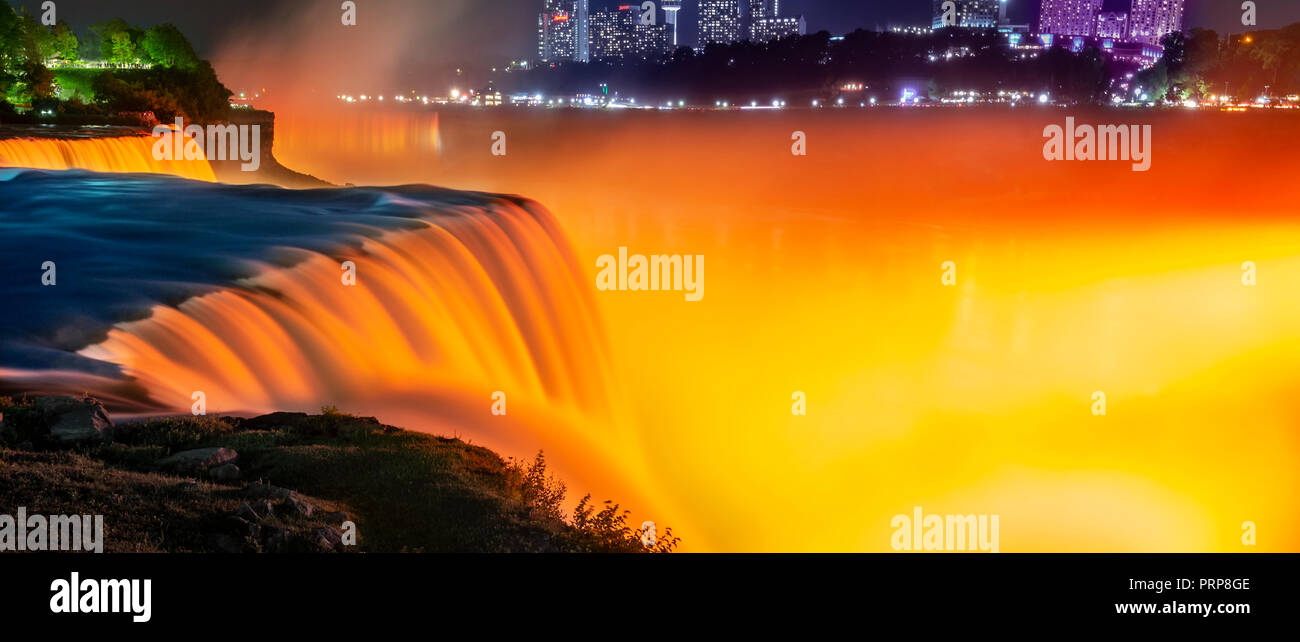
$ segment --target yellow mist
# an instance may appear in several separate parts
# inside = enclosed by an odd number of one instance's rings
[[[1300,551],[1297,409],[1294,394],[1300,358],[1300,231],[1288,185],[1297,161],[1277,131],[1296,132],[1295,120],[1189,120],[1180,115],[1157,115],[1153,171],[1137,175],[1122,164],[1051,164],[1041,160],[1042,126],[1064,120],[1060,111],[1008,115],[671,115],[484,112],[443,116],[438,128],[366,112],[280,117],[276,155],[288,166],[341,182],[419,182],[524,194],[551,207],[574,247],[578,275],[568,282],[546,261],[516,263],[510,270],[538,270],[536,288],[574,288],[549,311],[525,306],[492,313],[491,286],[470,279],[442,289],[426,285],[448,248],[410,254],[411,264],[362,279],[366,287],[345,301],[323,295],[338,277],[336,260],[264,276],[284,298],[237,291],[197,299],[120,330],[85,353],[118,362],[176,407],[188,407],[192,380],[213,387],[231,408],[336,402],[402,426],[460,435],[519,456],[544,447],[575,487],[627,501],[641,518],[673,525],[690,551],[890,551],[891,518],[920,506],[929,514],[999,514],[1001,551]],[[640,253],[701,254],[707,258],[705,300],[690,304],[678,293],[595,292],[596,258],[623,246]],[[604,328],[609,362],[574,354],[571,339]],[[506,423],[487,415],[489,390],[523,390]],[[556,339],[553,348],[517,349],[527,330]],[[507,157],[490,156],[491,133],[500,129],[510,137]],[[791,131],[808,134],[809,157],[790,156]],[[1258,527],[1258,547],[1243,548],[1240,527],[1248,520]],[[1245,260],[1258,266],[1257,286],[1240,281]],[[569,361],[558,371],[539,368],[537,355]],[[790,412],[795,391],[807,394],[807,415]],[[592,317],[568,314],[575,301],[591,301]],[[940,281],[946,260],[957,266],[954,286]],[[1106,415],[1091,412],[1097,390],[1107,395]],[[419,341],[430,335],[445,352],[427,353]],[[609,397],[609,412],[579,401]],[[510,253],[495,242],[474,255]]]

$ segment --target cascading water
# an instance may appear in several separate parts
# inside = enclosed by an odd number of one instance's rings
[[[121,136],[71,139],[53,138],[22,138],[0,139],[0,167],[14,167],[61,170],[68,169],[84,169],[101,172],[170,174],[198,180],[214,181],[215,177],[209,163],[204,160],[155,160],[152,148],[155,139],[149,136]]]
[[[615,480],[623,476],[598,454],[622,446],[605,342],[589,288],[563,234],[546,211],[526,200],[422,187],[303,190],[204,184],[167,177],[117,177],[107,181],[91,173],[26,171],[0,184],[8,208],[0,219],[1,290],[7,293],[0,342],[0,389],[57,393],[91,392],[126,413],[189,412],[195,393],[203,393],[208,413],[318,410],[323,404],[378,416],[395,425],[476,439],[507,454],[523,456],[542,448],[575,483],[631,501],[646,495]],[[44,285],[37,266],[53,266],[54,285]],[[492,413],[496,393],[504,394],[506,414]]]

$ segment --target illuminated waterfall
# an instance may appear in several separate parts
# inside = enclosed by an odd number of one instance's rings
[[[156,160],[152,152],[153,138],[148,136],[124,136],[76,139],[32,138],[0,139],[0,167],[17,167],[54,170],[81,169],[101,172],[170,174],[198,180],[214,181],[215,177],[207,160]]]

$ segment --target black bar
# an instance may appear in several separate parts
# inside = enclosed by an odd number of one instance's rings
[[[282,621],[294,627],[348,620],[381,622],[384,629],[480,615],[496,626],[523,617],[536,618],[539,627],[562,626],[571,618],[593,618],[642,627],[652,612],[656,622],[687,615],[749,627],[776,620],[930,623],[953,617],[964,623],[1014,624],[1018,622],[1095,623],[1120,629],[1225,627],[1244,631],[1265,623],[1285,624],[1295,619],[1297,554],[959,554],[776,555],[407,555],[385,554],[311,555],[131,555],[7,554],[0,557],[0,618],[20,617],[32,624],[145,632],[212,621],[256,629]],[[70,578],[73,571],[84,579],[151,579],[150,621],[135,623],[130,613],[51,613],[52,581]],[[1184,605],[1196,604],[1226,609],[1248,604],[1249,613],[1117,614],[1117,604]],[[1136,580],[1170,582],[1168,590],[1134,588]],[[1231,586],[1203,585],[1201,580],[1236,580]],[[1178,579],[1190,580],[1194,588],[1176,589]]]

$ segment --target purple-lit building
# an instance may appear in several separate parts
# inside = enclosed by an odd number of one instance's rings
[[[1061,36],[1070,36],[1091,37],[1096,35],[1097,19],[1102,7],[1103,0],[1042,0],[1040,10],[1039,33]]]
[[[1121,12],[1102,12],[1097,15],[1096,37],[1102,39],[1110,39],[1114,41],[1128,41],[1128,14]]]
[[[1184,0],[1133,0],[1129,21],[1129,39],[1135,42],[1153,45],[1159,45],[1162,38],[1172,32],[1181,31],[1182,23]]]

